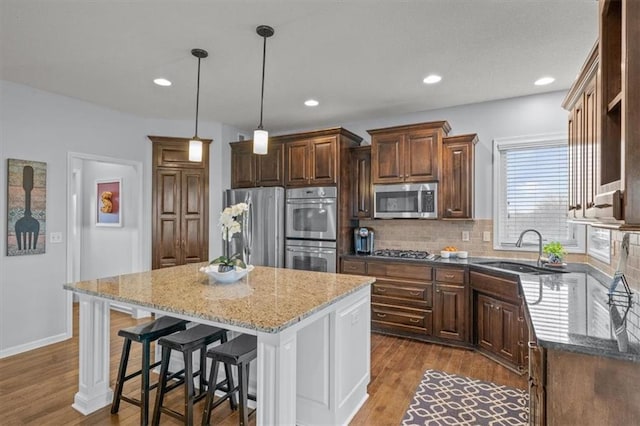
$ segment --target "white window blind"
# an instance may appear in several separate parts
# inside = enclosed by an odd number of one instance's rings
[[[552,241],[558,241],[568,248],[579,248],[583,243],[577,233],[581,230],[567,220],[568,200],[568,148],[566,138],[553,137],[526,141],[516,140],[505,143],[496,143],[494,167],[498,168],[496,175],[496,206],[494,217],[497,234],[496,243],[502,248],[513,247],[523,230],[532,228],[537,230],[542,234],[545,243]],[[537,237],[531,232],[525,236],[524,244],[533,244],[537,247]]]

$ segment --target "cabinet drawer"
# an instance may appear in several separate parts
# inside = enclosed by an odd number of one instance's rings
[[[432,283],[411,283],[407,282],[403,283],[390,281],[385,279],[378,279],[373,285],[372,291],[374,295],[401,298],[414,300],[424,302],[425,306],[432,306]]]
[[[470,281],[471,285],[474,290],[518,303],[519,290],[517,281],[510,280],[505,278],[497,277],[474,271],[470,271]]]
[[[432,277],[432,269],[430,266],[422,265],[415,265],[404,263],[380,262],[368,262],[368,275],[374,276],[378,278],[385,277],[392,277],[405,278],[426,281],[431,281]]]
[[[371,318],[374,323],[391,325],[407,326],[411,328],[419,329],[424,332],[430,334],[431,332],[431,311],[406,308],[390,305],[384,305],[372,304]]]
[[[347,274],[355,274],[366,275],[366,265],[365,261],[353,260],[348,260],[344,259],[346,260],[342,260],[342,273]]]
[[[464,269],[437,268],[436,267],[435,276],[435,280],[439,282],[455,283],[462,284],[464,283]]]

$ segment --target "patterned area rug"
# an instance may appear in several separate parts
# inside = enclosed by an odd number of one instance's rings
[[[414,425],[444,426],[463,425],[489,425],[493,426],[504,425],[512,426],[528,424],[528,395],[525,391],[518,389],[429,369],[425,373],[421,382],[418,387],[401,424],[405,426]]]

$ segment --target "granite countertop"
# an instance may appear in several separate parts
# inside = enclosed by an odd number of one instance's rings
[[[465,266],[477,271],[490,272],[495,275],[506,277],[518,277],[527,308],[527,312],[540,346],[554,349],[640,362],[640,298],[637,292],[633,293],[630,299],[618,292],[623,290],[622,285],[618,286],[614,303],[609,304],[608,287],[613,279],[587,264],[569,264],[556,273],[537,275],[513,272],[484,265],[480,263],[499,260],[522,263],[535,266],[535,262],[509,259],[471,257],[466,259],[445,259],[429,260],[403,259],[375,256],[349,255],[344,257],[352,259],[371,260],[380,260],[427,263],[434,266],[443,265]]]
[[[263,332],[276,333],[321,309],[374,282],[374,277],[304,271],[257,266],[247,276],[235,283],[225,284],[219,283],[199,270],[206,262],[79,282],[69,283],[62,286],[67,290],[163,311],[195,317]]]

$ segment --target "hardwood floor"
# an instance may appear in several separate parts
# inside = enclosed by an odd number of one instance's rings
[[[139,421],[139,409],[125,402],[121,403],[119,414],[110,415],[110,407],[106,407],[88,416],[84,416],[70,407],[78,385],[78,310],[76,305],[74,309],[74,337],[70,340],[0,360],[0,425],[137,425]],[[424,371],[430,368],[526,389],[526,376],[519,376],[475,352],[376,334],[372,334],[371,378],[368,400],[352,421],[351,425],[397,425],[401,419]],[[112,310],[111,319],[111,382],[113,388],[121,351],[122,339],[117,336],[117,330],[149,319],[136,321],[127,315]],[[238,425],[238,414],[230,410],[226,403],[213,410],[212,425]],[[169,395],[168,404],[177,409],[181,409],[182,393],[177,389]],[[133,344],[129,366],[140,365],[140,345]],[[135,395],[140,384],[134,380],[125,387],[125,393]],[[161,424],[180,424],[177,420],[163,415]],[[199,424],[202,407],[201,402],[194,411],[198,413],[195,424]],[[255,424],[255,416],[251,416],[249,424]]]

